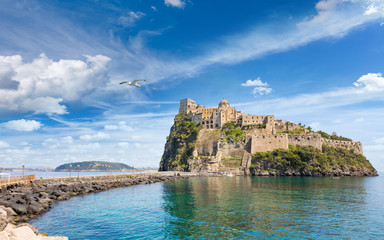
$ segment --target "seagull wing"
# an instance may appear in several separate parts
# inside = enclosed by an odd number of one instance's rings
[[[141,80],[136,80],[132,81],[132,84],[135,84],[140,81],[147,81],[143,79],[142,80],[140,79]]]
[[[130,82],[128,81],[124,81],[119,84],[130,84]]]

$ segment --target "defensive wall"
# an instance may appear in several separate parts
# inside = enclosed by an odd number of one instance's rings
[[[260,135],[255,135],[247,136],[247,140],[252,142],[251,143],[250,153],[253,154],[259,152],[263,152],[272,151],[276,149],[282,149],[287,150],[288,148],[288,135],[286,134],[258,134]]]
[[[292,145],[311,146],[318,149],[322,150],[322,146],[323,144],[327,146],[340,148],[351,149],[358,153],[363,154],[362,146],[361,142],[357,142],[336,140],[331,140],[322,138],[320,134],[315,133],[311,134],[264,134],[246,135],[246,142],[250,141],[250,153],[252,154],[260,152],[272,151],[276,149],[281,149],[285,150],[288,149],[288,145]]]
[[[347,141],[337,140],[332,140],[321,138],[321,143],[327,146],[334,147],[349,149],[349,150],[351,149],[355,151],[357,153],[363,154],[362,143],[360,142]]]
[[[314,147],[318,149],[322,150],[322,146],[321,135],[319,134],[313,133],[315,134],[288,134],[288,144],[293,145],[313,146]]]

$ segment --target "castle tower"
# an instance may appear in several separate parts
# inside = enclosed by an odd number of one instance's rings
[[[235,108],[231,107],[230,106],[229,102],[225,99],[223,97],[223,100],[219,103],[218,108],[218,114],[217,123],[218,127],[222,128],[224,124],[230,121],[236,121],[236,112]]]
[[[180,104],[179,113],[182,113],[183,112],[188,114],[190,111],[191,110],[193,110],[197,108],[197,106],[194,100],[187,98],[182,100],[181,99]]]

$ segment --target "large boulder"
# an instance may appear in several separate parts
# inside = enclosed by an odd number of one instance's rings
[[[28,210],[27,211],[27,206],[23,204],[13,204],[11,207],[16,213],[20,215],[24,215],[27,214]]]
[[[5,211],[6,211],[8,216],[17,216],[17,214],[12,208],[3,206],[0,206],[0,209],[4,210]]]
[[[24,227],[26,226],[30,228],[36,235],[39,233],[37,228],[27,223],[22,223],[18,225],[17,224],[16,228]]]
[[[31,240],[36,240],[37,238],[36,234],[34,233],[32,229],[31,230],[28,226],[24,226],[22,227],[16,228],[11,231],[11,236],[15,237],[16,239]]]
[[[34,214],[38,214],[43,213],[45,212],[45,208],[44,210],[43,206],[36,202],[32,202],[28,207],[27,209],[29,213]]]

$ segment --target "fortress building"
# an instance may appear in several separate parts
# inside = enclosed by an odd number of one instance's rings
[[[200,124],[202,131],[199,135],[210,134],[210,130],[223,128],[227,122],[234,122],[238,124],[242,127],[246,126],[250,126],[246,132],[246,145],[249,146],[249,153],[253,154],[259,152],[271,151],[275,149],[288,149],[288,145],[301,145],[312,146],[319,149],[324,145],[335,147],[340,147],[348,149],[352,149],[358,153],[362,153],[362,144],[359,142],[323,139],[320,134],[311,132],[297,124],[282,120],[275,120],[273,115],[249,115],[236,110],[234,107],[231,107],[228,101],[224,99],[219,103],[218,107],[206,107],[196,104],[194,100],[186,98],[180,101],[179,113],[185,113],[193,121]],[[300,129],[302,134],[293,134],[289,133],[296,129]],[[211,149],[219,149],[219,146],[212,146]],[[197,154],[204,155],[204,151]],[[217,140],[215,144],[219,144]],[[201,145],[206,147],[206,144]]]
[[[217,107],[206,107],[198,104],[192,99],[187,98],[180,101],[179,113],[176,117],[169,136],[166,143],[164,153],[160,165],[160,171],[177,170],[199,172],[229,173],[229,176],[239,174],[267,176],[267,175],[302,176],[312,175],[316,176],[325,175],[371,174],[361,170],[359,174],[354,170],[363,168],[356,165],[349,169],[345,167],[348,161],[344,156],[353,160],[351,166],[364,158],[357,154],[363,154],[362,143],[334,134],[330,135],[321,131],[315,132],[309,127],[282,120],[275,120],[274,115],[250,115],[237,110],[229,104],[228,100],[222,99]],[[277,149],[290,151],[277,151],[273,153],[266,153]],[[335,161],[341,162],[340,167]],[[317,156],[325,156],[323,159]],[[190,124],[194,122],[198,124]]]
[[[180,101],[180,106],[179,113],[186,113],[188,117],[197,123],[199,123],[203,129],[219,129],[223,127],[227,122],[236,122],[242,126],[246,125],[250,125],[265,124],[265,128],[268,133],[275,133],[275,125],[278,126],[282,124],[275,123],[274,119],[274,115],[248,115],[240,111],[236,111],[235,107],[231,107],[228,101],[224,99],[220,102],[217,108],[213,107],[205,107],[201,105],[197,105],[194,100],[186,98]]]

